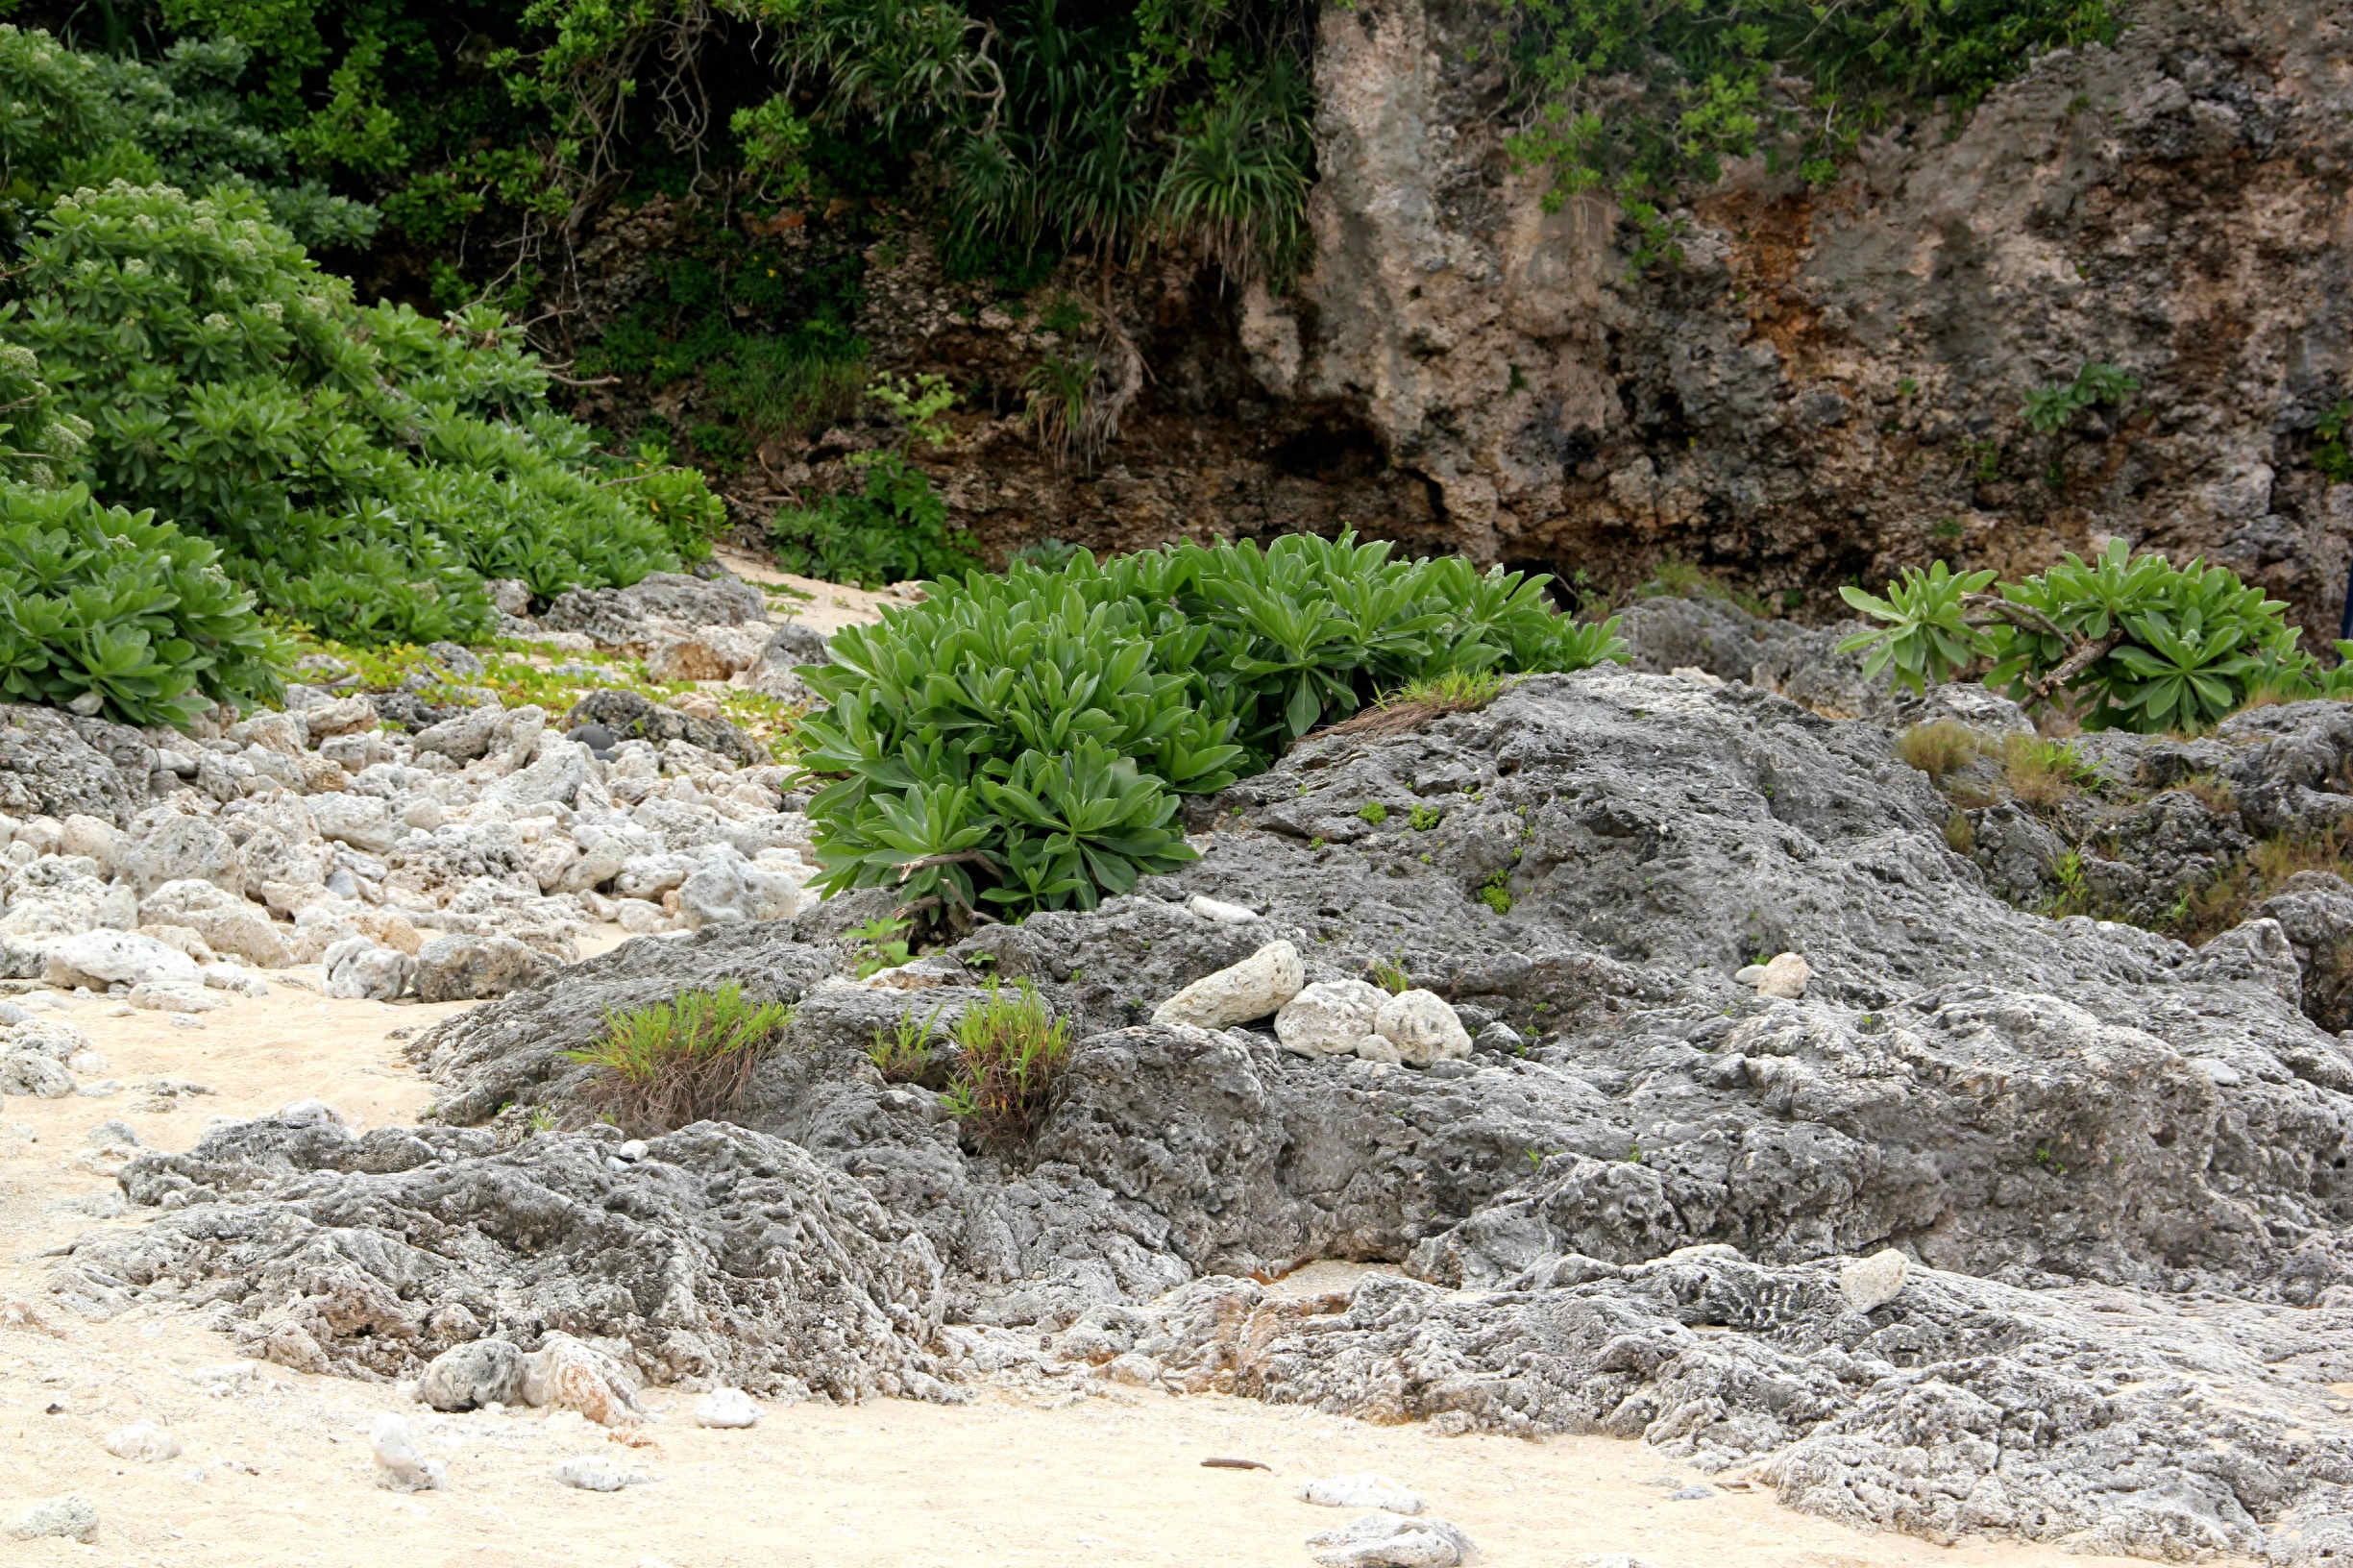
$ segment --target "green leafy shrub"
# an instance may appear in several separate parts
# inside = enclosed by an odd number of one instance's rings
[[[71,49],[46,32],[0,25],[0,235],[45,209],[58,194],[121,178],[135,184],[164,183],[196,192],[224,187],[249,192],[265,203],[273,218],[310,247],[363,245],[375,234],[379,219],[375,208],[331,192],[319,180],[292,178],[293,152],[285,138],[257,121],[237,87],[251,52],[233,37],[182,38],[154,62]]]
[[[220,569],[218,550],[151,517],[99,506],[81,486],[50,490],[0,479],[0,691],[10,698],[65,707],[138,725],[182,724],[215,703],[273,699],[281,696],[282,650],[255,612],[252,599]]]
[[[2353,399],[2344,399],[2331,405],[2316,425],[2313,431],[2315,467],[2329,483],[2353,482],[2353,449],[2346,440],[2348,425],[2353,423]]]
[[[2079,413],[2096,406],[2120,406],[2141,388],[2137,379],[2113,365],[2095,362],[2082,365],[2073,380],[2031,391],[2020,413],[2030,429],[2040,434],[2052,435],[2066,430]]]
[[[949,438],[942,417],[955,400],[943,376],[923,375],[911,381],[886,375],[875,379],[865,394],[897,420],[901,432],[894,444],[850,457],[850,466],[864,475],[860,489],[824,498],[814,505],[780,509],[770,525],[778,563],[791,572],[868,587],[938,576],[977,566],[970,538],[948,527],[946,503],[908,454],[918,441],[937,449]]]
[[[223,189],[208,197],[119,183],[60,198],[25,246],[11,302],[0,307],[0,340],[34,353],[61,410],[90,426],[88,440],[62,469],[108,503],[149,509],[223,544],[225,564],[271,608],[356,643],[483,638],[496,625],[479,578],[517,576],[543,599],[578,585],[625,584],[704,552],[724,510],[693,476],[615,469],[597,455],[592,431],[546,408],[547,374],[498,312],[479,307],[442,323],[399,306],[354,307],[348,283],[320,270],[252,195]]]
[[[728,981],[712,990],[684,992],[667,1002],[606,1017],[603,1034],[588,1048],[565,1053],[568,1059],[596,1068],[589,1094],[617,1124],[633,1133],[659,1133],[724,1115],[736,1105],[763,1053],[792,1021],[792,1008],[780,1003],[754,1004],[745,999],[739,983]]]
[[[864,465],[860,488],[821,499],[812,506],[782,508],[769,524],[777,562],[785,571],[870,588],[954,572],[975,565],[969,539],[949,527],[946,504],[926,475],[902,453],[892,450]]]
[[[822,6],[748,0],[730,10],[755,29],[735,34],[755,68],[793,95],[767,95],[727,116],[748,169],[768,192],[808,194],[826,184],[815,154],[822,136],[888,150],[913,170],[915,186],[938,205],[952,265],[1014,272],[1073,253],[1131,258],[1157,244],[1176,246],[1243,275],[1288,275],[1305,258],[1305,202],[1313,161],[1307,60],[1314,13],[1308,6],[1173,7],[1158,0],[1091,9],[974,1],[843,0]],[[594,181],[632,135],[635,106],[658,104],[652,128],[681,147],[708,148],[710,118],[678,108],[703,102],[728,35],[689,0],[613,6],[601,0],[548,0],[531,11],[556,37],[528,65],[536,97],[553,108],[574,180]]]
[[[2321,670],[2284,618],[2285,607],[2224,569],[2194,560],[2177,569],[2160,555],[2134,556],[2120,540],[2090,563],[2071,553],[2045,573],[1988,593],[1996,575],[1988,570],[1955,576],[1941,560],[1925,571],[1908,567],[1881,599],[1851,586],[1841,589],[1848,604],[1884,625],[1842,641],[1841,651],[1868,650],[1866,674],[1889,673],[1916,692],[1986,661],[1986,681],[2023,702],[2068,701],[2078,709],[2085,727],[2161,731],[2203,729],[2258,697],[2353,696],[2353,669]],[[2341,660],[2353,652],[2353,644],[2338,644]]]
[[[1459,557],[1392,562],[1387,545],[1291,535],[1269,545],[1180,546],[1099,561],[1083,551],[1053,573],[1017,561],[1003,576],[975,573],[935,584],[925,602],[835,636],[830,664],[806,674],[832,705],[802,723],[803,766],[831,779],[811,801],[823,889],[889,885],[933,922],[961,922],[978,906],[1015,917],[1037,908],[1085,907],[1194,858],[1175,821],[1179,796],[1210,794],[1265,767],[1309,730],[1356,711],[1378,693],[1452,671],[1574,670],[1624,655],[1613,624],[1581,626],[1552,609],[1543,579],[1477,570]]]
[[[45,488],[62,483],[61,475],[72,468],[91,430],[88,423],[63,411],[58,396],[40,377],[37,356],[21,346],[0,341],[0,480],[14,479]]]

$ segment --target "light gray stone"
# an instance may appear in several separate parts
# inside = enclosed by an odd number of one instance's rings
[[[1894,1300],[1903,1290],[1909,1272],[1909,1261],[1903,1253],[1886,1249],[1868,1258],[1843,1260],[1840,1268],[1840,1286],[1849,1306],[1856,1312],[1867,1313]]]
[[[1245,906],[1213,898],[1204,894],[1196,894],[1187,900],[1186,906],[1189,911],[1201,919],[1218,923],[1238,925],[1253,923],[1262,918],[1257,912]]]
[[[757,1425],[762,1413],[759,1404],[740,1388],[723,1387],[712,1391],[698,1403],[693,1417],[698,1426],[716,1429],[745,1429]]]
[[[369,853],[380,853],[405,838],[410,825],[397,818],[388,799],[348,793],[319,795],[310,800],[310,814],[317,833],[326,840],[346,844]]]
[[[1379,1014],[1389,993],[1365,981],[1350,979],[1308,984],[1276,1014],[1275,1035],[1287,1049],[1307,1057],[1342,1056],[1354,1053],[1361,1038],[1375,1033]]]
[[[1401,1518],[1391,1514],[1368,1514],[1356,1519],[1343,1529],[1318,1532],[1308,1537],[1308,1545],[1321,1568],[1453,1568],[1474,1560],[1476,1551],[1466,1534],[1446,1521],[1431,1518]]]
[[[159,807],[143,814],[134,824],[120,849],[121,870],[141,898],[168,882],[187,878],[208,881],[233,894],[243,892],[245,884],[242,863],[230,837],[210,821]]]
[[[700,867],[685,878],[678,888],[680,923],[692,931],[712,925],[792,919],[804,903],[804,890],[798,881],[751,864],[729,846],[708,856]]]
[[[37,1503],[16,1516],[9,1527],[9,1534],[15,1539],[61,1538],[89,1544],[96,1539],[99,1528],[99,1515],[93,1504],[81,1494],[68,1494]]]
[[[1296,1493],[1302,1501],[1324,1507],[1375,1509],[1402,1515],[1418,1515],[1424,1508],[1423,1499],[1411,1489],[1385,1476],[1367,1472],[1318,1478],[1303,1482]]]
[[[553,1479],[566,1486],[596,1492],[618,1492],[629,1486],[648,1483],[651,1478],[614,1455],[591,1453],[572,1456],[558,1462],[552,1469]]]
[[[100,990],[111,983],[181,982],[194,987],[202,982],[197,963],[181,951],[152,938],[122,930],[97,930],[61,939],[48,946],[45,978],[49,984],[68,989],[85,984]]]
[[[141,1462],[159,1462],[177,1458],[182,1452],[182,1445],[177,1437],[152,1421],[139,1421],[114,1430],[103,1439],[103,1448],[115,1458]]]
[[[1766,964],[1755,983],[1758,996],[1793,999],[1802,996],[1812,976],[1811,968],[1804,957],[1793,952],[1784,952],[1776,956]]]
[[[446,1489],[448,1482],[447,1467],[443,1461],[426,1457],[419,1448],[409,1422],[400,1414],[386,1413],[379,1416],[372,1431],[371,1449],[377,1465],[379,1484],[390,1490],[404,1492]]]
[[[1210,1029],[1222,1029],[1274,1015],[1302,991],[1306,980],[1297,948],[1287,939],[1265,944],[1242,962],[1193,982],[1159,1005],[1152,1017],[1157,1024],[1188,1024]]]
[[[1400,1060],[1408,1066],[1425,1066],[1439,1061],[1469,1056],[1473,1041],[1451,1005],[1434,992],[1415,988],[1385,998],[1381,1005],[1372,1030],[1396,1047]]]
[[[416,957],[377,943],[365,936],[355,935],[340,939],[328,947],[323,959],[325,993],[330,996],[392,1001],[403,995],[415,979],[419,965]]]
[[[282,968],[293,961],[284,930],[272,920],[266,909],[213,884],[192,878],[177,879],[154,889],[141,905],[141,919],[149,923],[184,926],[197,932],[215,953],[234,956],[265,968]]]

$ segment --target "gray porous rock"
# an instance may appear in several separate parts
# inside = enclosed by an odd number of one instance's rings
[[[945,1397],[935,1354],[943,1304],[941,1265],[931,1244],[853,1181],[784,1140],[712,1122],[649,1140],[644,1158],[615,1172],[596,1137],[540,1134],[506,1151],[486,1132],[381,1127],[360,1137],[324,1115],[217,1126],[186,1155],[140,1155],[118,1178],[134,1200],[174,1209],[152,1228],[86,1238],[63,1266],[55,1286],[82,1312],[104,1317],[155,1279],[238,1281],[223,1301],[234,1335],[258,1353],[272,1354],[280,1331],[299,1329],[319,1353],[317,1369],[378,1379],[419,1375],[454,1343],[543,1340],[551,1323],[596,1324],[595,1353],[655,1381],[714,1380],[772,1398]]]
[[[519,1347],[502,1339],[483,1338],[454,1345],[435,1358],[417,1380],[417,1399],[443,1411],[464,1411],[488,1404],[514,1405],[522,1403],[526,1355]]]
[[[712,988],[727,980],[738,981],[748,1001],[793,1003],[828,972],[829,961],[821,951],[794,940],[791,928],[775,922],[711,928],[680,942],[631,942],[561,971],[559,984],[541,983],[447,1020],[410,1043],[407,1054],[429,1071],[444,1092],[435,1114],[460,1124],[485,1120],[504,1105],[564,1104],[581,1091],[591,1071],[562,1054],[593,1041],[606,1016],[670,999],[681,991]]]
[[[643,653],[658,639],[658,625],[664,623],[681,626],[734,625],[764,619],[767,605],[759,590],[730,576],[707,579],[672,573],[653,573],[630,587],[616,589],[575,588],[559,596],[538,619],[551,630],[582,632],[603,648]]]
[[[655,703],[635,692],[618,689],[593,691],[567,713],[562,724],[566,731],[594,723],[615,737],[649,741],[656,745],[676,739],[748,767],[771,759],[741,729],[724,720],[705,718]]]
[[[1954,846],[1953,809],[1875,723],[1831,720],[1755,687],[1608,670],[1518,680],[1490,705],[1406,732],[1318,735],[1193,814],[1202,859],[1088,910],[983,926],[883,984],[857,983],[850,929],[892,909],[889,889],[824,900],[796,918],[627,943],[441,1024],[411,1048],[441,1089],[433,1126],[353,1135],[326,1122],[224,1124],[188,1155],[139,1154],[119,1180],[160,1218],[86,1238],[52,1279],[61,1298],[94,1313],[201,1288],[257,1351],[394,1377],[483,1335],[543,1349],[556,1323],[649,1382],[731,1383],[762,1395],[920,1388],[1003,1363],[997,1338],[1121,1376],[1462,1430],[1614,1433],[1769,1482],[1799,1507],[1931,1537],[2004,1531],[2165,1558],[2231,1552],[2319,1568],[2353,1484],[2353,1432],[2334,1387],[2353,1378],[2353,1049],[2308,1015],[2328,906],[2258,916],[2199,950],[2135,926],[2019,910]],[[721,1123],[652,1139],[633,1163],[603,1133],[526,1135],[512,1105],[591,1122],[590,1069],[566,1059],[620,1010],[731,979],[797,1012]],[[1489,1047],[1403,1072],[1351,1055],[1302,1057],[1251,1022],[1153,1023],[1164,1000],[1282,942],[1307,986],[1407,975]],[[2353,730],[2334,704],[2294,704],[2193,743],[2084,738],[2145,802],[2193,775],[2228,775],[2248,835],[2344,816]],[[1031,986],[1075,1042],[1049,1106],[1025,1142],[985,1142],[927,1085],[883,1083],[869,1050],[906,1024],[947,1065],[953,1022],[992,979]],[[1325,1298],[1280,1300],[1253,1281],[1323,1259],[1395,1264]],[[1814,973],[1800,997],[1758,996],[1733,978],[1758,953],[1804,953]],[[1910,1260],[1899,1294],[1849,1297],[1839,1262],[1896,1251]],[[1262,912],[1240,926],[1193,914],[1196,895]],[[836,1342],[803,1327],[829,1311],[849,1327]],[[2337,896],[2330,878],[2280,896]]]
[[[36,706],[0,703],[0,813],[14,817],[88,815],[117,826],[127,825],[150,800],[150,780],[157,765],[155,747],[142,733],[130,727]]]
[[[1377,1512],[1360,1516],[1342,1529],[1316,1532],[1308,1537],[1308,1545],[1320,1568],[1452,1568],[1476,1560],[1476,1550],[1467,1535],[1448,1522],[1433,1518],[1404,1518]]]
[[[423,943],[414,959],[413,986],[422,1001],[441,1002],[502,996],[549,972],[553,967],[547,958],[512,936],[447,935]]]
[[[763,662],[776,666],[824,665],[831,662],[828,638],[812,627],[789,621],[777,625],[763,649]]]

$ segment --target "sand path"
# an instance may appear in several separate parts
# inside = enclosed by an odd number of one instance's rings
[[[2073,1556],[2053,1547],[1973,1542],[1948,1550],[1903,1536],[1864,1534],[1779,1508],[1766,1493],[1727,1490],[1633,1441],[1450,1436],[1235,1400],[1109,1387],[984,1388],[964,1408],[885,1401],[859,1408],[772,1407],[750,1432],[709,1432],[691,1425],[692,1395],[655,1388],[651,1447],[622,1449],[571,1412],[437,1415],[387,1386],[307,1375],[243,1360],[177,1304],[145,1305],[110,1323],[88,1324],[47,1303],[44,1255],[86,1230],[143,1224],[141,1211],[106,1217],[120,1200],[113,1181],[80,1159],[99,1122],[120,1118],[151,1148],[185,1149],[212,1115],[247,1116],[317,1096],[363,1126],[414,1118],[430,1087],[400,1059],[400,1039],[457,1008],[323,999],[280,976],[269,998],[241,999],[196,1030],[85,998],[61,1013],[93,1039],[125,1090],[113,1097],[0,1103],[0,1524],[36,1499],[80,1491],[101,1513],[96,1544],[0,1542],[0,1562],[127,1565],[328,1565],[331,1568],[706,1568],[1164,1565],[1169,1568],[1311,1568],[1304,1538],[1351,1515],[1296,1501],[1292,1488],[1311,1476],[1375,1470],[1409,1483],[1482,1546],[1486,1568],[1568,1568],[1589,1556],[1631,1554],[1659,1568],[2093,1568],[2128,1559]],[[447,1491],[402,1497],[376,1487],[366,1434],[382,1410],[404,1412],[453,1477]],[[581,1493],[550,1479],[555,1460],[584,1451],[625,1457],[654,1480],[616,1494]],[[136,1419],[168,1427],[185,1451],[159,1464],[112,1458],[101,1438]],[[159,1077],[205,1085],[212,1093],[163,1100],[136,1087]],[[1258,1458],[1267,1471],[1201,1468],[1213,1455]],[[1670,1493],[1699,1483],[1713,1495],[1676,1501]]]

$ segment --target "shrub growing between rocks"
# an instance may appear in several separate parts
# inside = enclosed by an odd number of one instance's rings
[[[634,1133],[662,1133],[723,1115],[736,1104],[761,1055],[790,1022],[793,1009],[781,1003],[749,1004],[732,980],[708,991],[688,991],[666,1002],[608,1017],[604,1034],[586,1049],[567,1053],[568,1058],[601,1069],[590,1093],[614,1122]]]
[[[145,514],[99,506],[83,486],[50,491],[0,480],[0,696],[96,713],[132,724],[177,724],[220,701],[274,699],[281,695],[279,645],[256,614],[253,599],[221,570],[218,550]]]
[[[1864,673],[1873,678],[1884,672],[1915,691],[1954,678],[1982,660],[1991,664],[1983,679],[2024,704],[2065,701],[2079,709],[2085,728],[2199,731],[2265,695],[2290,698],[2353,696],[2353,664],[2323,671],[2275,602],[2227,570],[2195,560],[2176,569],[2162,554],[2135,556],[2120,539],[2089,563],[2070,552],[2054,568],[2021,582],[1997,584],[1992,570],[1956,575],[1941,560],[1926,570],[1908,567],[1881,599],[1852,586],[1840,590],[1850,605],[1884,625],[1844,640],[1838,651],[1870,650]],[[2341,660],[2353,653],[2353,642],[2340,642]]]
[[[1042,908],[1092,907],[1101,896],[1194,859],[1175,821],[1179,796],[1210,794],[1267,767],[1290,743],[1387,692],[1452,674],[1466,692],[1491,672],[1577,670],[1624,655],[1614,622],[1587,625],[1559,615],[1545,597],[1546,578],[1477,569],[1458,557],[1392,562],[1388,545],[1291,535],[1269,545],[1179,546],[1099,561],[1082,552],[1052,572],[1018,561],[1002,576],[978,574],[938,584],[926,602],[834,637],[831,664],[805,676],[833,706],[802,723],[803,765],[833,779],[810,802],[823,890],[889,885],[933,923],[961,923],[982,904],[1015,917]]]

